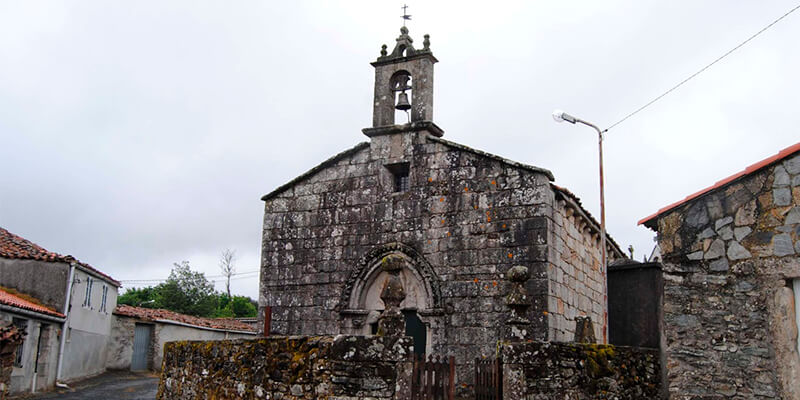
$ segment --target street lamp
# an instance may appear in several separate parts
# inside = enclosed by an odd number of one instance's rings
[[[603,286],[605,306],[603,328],[604,341],[607,342],[608,307],[607,292],[607,265],[606,242],[605,214],[604,199],[603,159],[603,149],[602,145],[603,139],[603,133],[606,131],[601,131],[597,126],[591,123],[572,116],[561,110],[555,110],[552,115],[554,120],[559,123],[565,121],[573,124],[580,123],[586,125],[595,129],[598,133],[599,155],[599,173],[600,195],[601,231],[601,257],[603,280]]]

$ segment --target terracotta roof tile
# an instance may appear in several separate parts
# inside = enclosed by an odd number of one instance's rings
[[[30,241],[14,234],[5,229],[0,226],[0,257],[12,259],[22,259],[43,261],[50,262],[60,262],[69,263],[74,262],[83,268],[88,270],[107,279],[113,284],[117,286],[122,286],[119,282],[108,275],[96,269],[90,265],[82,262],[69,255],[65,256],[54,252],[49,251]]]
[[[642,219],[638,223],[639,225],[646,224],[661,215],[675,208],[716,189],[726,185],[740,178],[784,159],[791,155],[800,151],[800,143],[797,143],[780,151],[774,155],[749,166],[742,171],[727,177],[706,188],[696,192],[686,197],[682,200],[676,202],[661,208],[655,213]]]
[[[255,333],[256,329],[250,325],[234,319],[220,318],[215,319],[209,318],[204,318],[182,314],[164,309],[152,309],[137,307],[126,305],[118,305],[113,313],[116,315],[132,317],[147,321],[167,320],[195,326],[224,330],[251,332]]]
[[[25,299],[17,295],[0,288],[0,304],[14,307],[61,318],[65,317],[64,315],[47,307],[44,306]]]

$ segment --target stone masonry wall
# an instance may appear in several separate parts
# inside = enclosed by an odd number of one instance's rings
[[[796,348],[795,308],[790,280],[800,278],[800,155],[795,154],[777,163],[748,174],[660,216],[658,220],[658,239],[664,261],[666,354],[670,396],[677,399],[702,398],[769,398],[800,399],[800,362]]]
[[[272,337],[255,340],[210,341],[188,341],[167,343],[157,398],[161,400],[205,399],[276,399],[293,400],[326,398],[375,400],[382,399],[408,399],[411,374],[411,338],[362,337],[350,336],[323,337]]]
[[[130,369],[133,352],[133,348],[135,327],[137,320],[135,319],[116,315],[112,315],[112,320],[110,336],[108,343],[108,356],[106,362],[106,368],[112,370],[125,370]]]
[[[581,400],[588,399],[661,399],[660,387],[659,356],[657,350],[589,344],[538,342],[508,344],[502,347],[503,367],[503,399],[516,399]]]
[[[553,213],[549,252],[549,265],[548,272],[550,279],[548,301],[549,337],[551,341],[566,342],[574,340],[575,316],[590,316],[595,329],[595,337],[602,342],[607,342],[604,332],[605,303],[604,294],[604,275],[599,235],[588,228],[586,218],[581,216],[580,208],[567,198],[557,200]],[[613,259],[615,255],[609,252],[608,259]]]
[[[358,260],[375,248],[397,242],[415,249],[433,268],[435,284],[441,287],[441,308],[420,316],[434,330],[430,340],[433,353],[456,356],[457,374],[466,382],[472,382],[471,362],[475,357],[494,355],[504,322],[506,285],[503,275],[513,265],[526,265],[532,274],[527,284],[531,299],[532,339],[547,340],[548,251],[546,241],[551,216],[554,193],[549,184],[549,172],[502,161],[449,142],[414,132],[373,137],[371,144],[363,144],[327,164],[313,174],[289,185],[265,201],[260,305],[272,307],[272,334],[341,334],[342,324],[340,298],[347,279],[358,266]],[[394,193],[391,172],[384,166],[400,162],[410,163],[410,191]]]

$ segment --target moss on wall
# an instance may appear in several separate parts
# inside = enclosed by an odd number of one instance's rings
[[[654,350],[593,344],[537,342],[506,344],[502,349],[505,398],[614,399],[655,399],[661,397],[661,388],[658,351]]]
[[[223,399],[230,398],[245,399],[280,398],[289,400],[300,399],[326,399],[330,396],[352,396],[365,399],[393,399],[396,388],[405,386],[408,378],[402,371],[410,370],[411,339],[405,338],[338,336],[285,336],[248,340],[206,341],[181,341],[166,343],[158,399]]]

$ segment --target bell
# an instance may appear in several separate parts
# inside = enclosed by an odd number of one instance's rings
[[[409,103],[407,94],[405,92],[401,92],[398,97],[397,105],[394,107],[398,110],[402,110],[403,111],[408,110],[411,108],[411,104]]]

